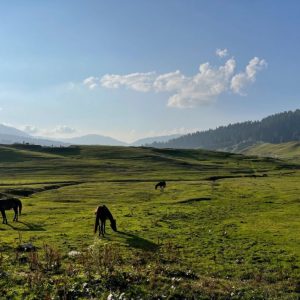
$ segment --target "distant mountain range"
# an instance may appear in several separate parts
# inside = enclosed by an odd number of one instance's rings
[[[2,135],[11,136],[26,137],[30,137],[30,135],[20,130],[13,127],[1,124],[0,125],[0,136]]]
[[[20,130],[13,127],[1,124],[0,125],[0,144],[6,144],[23,143],[36,144],[46,146],[66,146],[67,144],[63,142],[59,141],[51,140],[44,138],[40,138],[34,137]]]
[[[99,145],[122,146],[140,146],[152,143],[156,141],[159,142],[165,142],[171,139],[179,136],[180,135],[175,135],[155,137],[146,138],[138,140],[133,143],[129,144],[113,138],[96,134],[90,134],[77,137],[69,138],[63,138],[59,140],[53,139],[54,140],[41,137],[32,136],[27,133],[13,127],[1,124],[0,125],[0,144],[4,144],[25,143],[33,144],[45,146],[57,146],[80,145]]]
[[[177,134],[165,136],[162,136],[143,138],[136,141],[132,143],[126,143],[122,141],[109,137],[96,134],[87,134],[89,135],[79,136],[80,137],[66,138],[62,139],[62,141],[70,144],[81,145],[100,145],[121,146],[143,146],[151,144],[154,142],[166,142],[170,140],[170,139],[177,138],[181,135]]]
[[[129,145],[126,143],[110,137],[94,134],[87,134],[89,135],[79,136],[80,137],[67,138],[61,139],[65,142],[70,144],[81,145],[101,145],[120,146],[124,146]]]
[[[0,144],[6,144],[25,143],[34,144],[38,145],[47,146],[68,146],[68,144],[60,141],[50,140],[42,138],[37,138],[33,137],[9,135],[4,134],[0,134]]]
[[[281,143],[293,141],[300,141],[300,109],[297,110],[280,113],[265,118],[260,121],[250,121],[222,126],[215,129],[183,135],[172,135],[146,138],[140,139],[130,144],[121,141],[110,137],[94,134],[90,134],[82,136],[70,138],[64,138],[59,141],[45,138],[32,136],[16,128],[0,124],[0,144],[27,143],[48,146],[88,145],[134,146],[147,146],[161,148],[202,148],[212,150],[218,150],[232,152],[240,152],[244,149],[258,143]]]
[[[205,131],[188,134],[166,142],[155,142],[151,144],[152,147],[163,148],[202,148],[212,150],[218,150],[236,152],[240,149],[260,142],[269,143],[281,143],[300,140],[300,108],[295,111],[290,111],[276,114],[265,118],[260,121],[249,121],[240,123],[230,124],[227,126],[223,126]]]

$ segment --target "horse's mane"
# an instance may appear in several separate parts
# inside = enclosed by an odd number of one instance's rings
[[[5,198],[1,200],[0,201],[0,205],[2,201],[7,203],[13,203],[17,204],[17,205],[22,207],[22,203],[20,199],[12,197],[7,197],[9,198]]]
[[[110,221],[114,220],[113,219],[113,217],[109,209],[104,205],[103,204],[103,208],[105,209],[106,214]]]

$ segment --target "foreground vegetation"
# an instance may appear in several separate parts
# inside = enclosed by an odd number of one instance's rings
[[[90,147],[44,148],[36,146],[0,146],[0,196],[13,195],[21,198],[24,206],[19,223],[12,223],[13,213],[8,211],[9,225],[0,225],[0,299],[181,299],[298,299],[300,291],[299,187],[300,167],[293,161],[287,162],[272,158],[249,157],[241,155],[199,150],[182,150],[118,147]],[[118,233],[113,232],[108,225],[106,237],[99,239],[93,232],[95,207],[105,203],[117,219]],[[167,180],[166,191],[154,190],[154,184],[160,180]],[[18,251],[19,246],[27,243],[36,247],[36,251]]]

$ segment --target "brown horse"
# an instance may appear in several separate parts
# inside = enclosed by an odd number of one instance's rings
[[[159,186],[162,191],[166,186],[166,182],[164,181],[162,181],[160,182],[155,185],[155,189],[157,189]]]
[[[8,210],[13,209],[15,214],[14,217],[13,221],[18,221],[18,215],[21,215],[22,207],[22,203],[19,199],[15,198],[9,198],[1,200],[0,201],[0,209],[2,216],[3,220],[3,224],[8,224],[7,218],[5,212],[5,210]]]
[[[99,226],[99,237],[101,233],[104,238],[105,230],[105,223],[108,218],[110,221],[111,228],[115,231],[117,231],[116,222],[108,208],[104,205],[102,206],[98,206],[98,207],[95,212],[96,215],[95,228],[94,232],[96,233]],[[100,221],[100,226],[99,223],[99,219]]]

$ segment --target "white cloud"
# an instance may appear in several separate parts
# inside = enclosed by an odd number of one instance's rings
[[[266,60],[262,59],[257,58],[259,57],[254,57],[248,64],[245,71],[237,74],[232,78],[231,83],[231,88],[235,94],[236,93],[243,95],[244,94],[243,90],[248,84],[252,83],[256,80],[256,76],[257,72],[261,70],[267,66]]]
[[[73,128],[65,125],[60,125],[58,126],[57,126],[51,131],[55,134],[61,134],[65,135],[65,134],[69,135],[67,134],[72,134],[76,132],[77,132],[76,129]]]
[[[86,78],[83,82],[83,84],[89,88],[90,89],[95,89],[93,88],[97,87],[99,80],[99,78],[91,76],[91,77]]]
[[[214,101],[215,97],[221,94],[227,90],[229,82],[231,77],[234,72],[236,63],[234,59],[229,59],[224,65],[216,69],[212,67],[207,63],[200,65],[198,73],[192,77],[186,79],[182,86],[178,89],[174,95],[169,98],[168,102],[168,106],[173,107],[177,107],[181,108],[188,107],[193,107],[197,105],[202,104],[210,103]]]
[[[217,49],[216,52],[215,52],[218,57],[223,58],[229,55],[228,51],[225,47],[225,49]]]
[[[59,125],[51,129],[41,128],[31,125],[24,125],[19,128],[29,134],[36,136],[52,137],[56,138],[57,137],[64,137],[71,136],[78,132],[77,130],[71,127],[64,125]]]
[[[112,75],[109,74],[105,75],[101,78],[100,82],[103,87],[110,88],[118,88],[122,86],[138,91],[143,92],[147,92],[151,90],[153,85],[153,81],[154,81],[157,75],[153,72],[149,72],[147,73],[135,73],[124,75],[116,75],[112,74]]]
[[[102,86],[109,88],[118,88],[123,85],[134,90],[146,92],[150,91],[159,92],[170,92],[174,94],[168,99],[168,106],[181,108],[186,107],[193,107],[200,104],[211,103],[215,97],[227,90],[232,76],[234,72],[236,63],[234,59],[229,59],[224,65],[217,68],[213,68],[207,63],[200,65],[198,73],[191,77],[186,77],[178,70],[174,72],[158,75],[154,72],[144,73],[137,73],[125,75],[106,75],[102,77],[101,82]]]
[[[199,71],[193,76],[186,76],[178,70],[169,73],[161,74],[157,74],[156,72],[134,73],[122,75],[116,74],[106,74],[99,79],[98,77],[89,77],[82,82],[91,89],[97,86],[113,89],[117,89],[123,87],[141,92],[163,92],[170,93],[167,105],[170,107],[185,108],[214,102],[218,96],[227,92],[231,92],[241,94],[243,89],[250,83],[255,81],[257,72],[263,69],[267,65],[265,60],[255,57],[249,61],[244,72],[235,73],[236,66],[236,62],[234,58],[228,59],[224,64],[218,67],[211,66],[208,62],[204,63],[199,66]],[[227,49],[217,49],[218,55],[223,57],[228,54]]]
[[[177,71],[160,75],[158,76],[157,77],[153,83],[153,89],[158,92],[170,91],[171,92],[175,90],[177,90],[185,84],[186,80],[185,76],[181,74],[181,73],[178,69]]]

